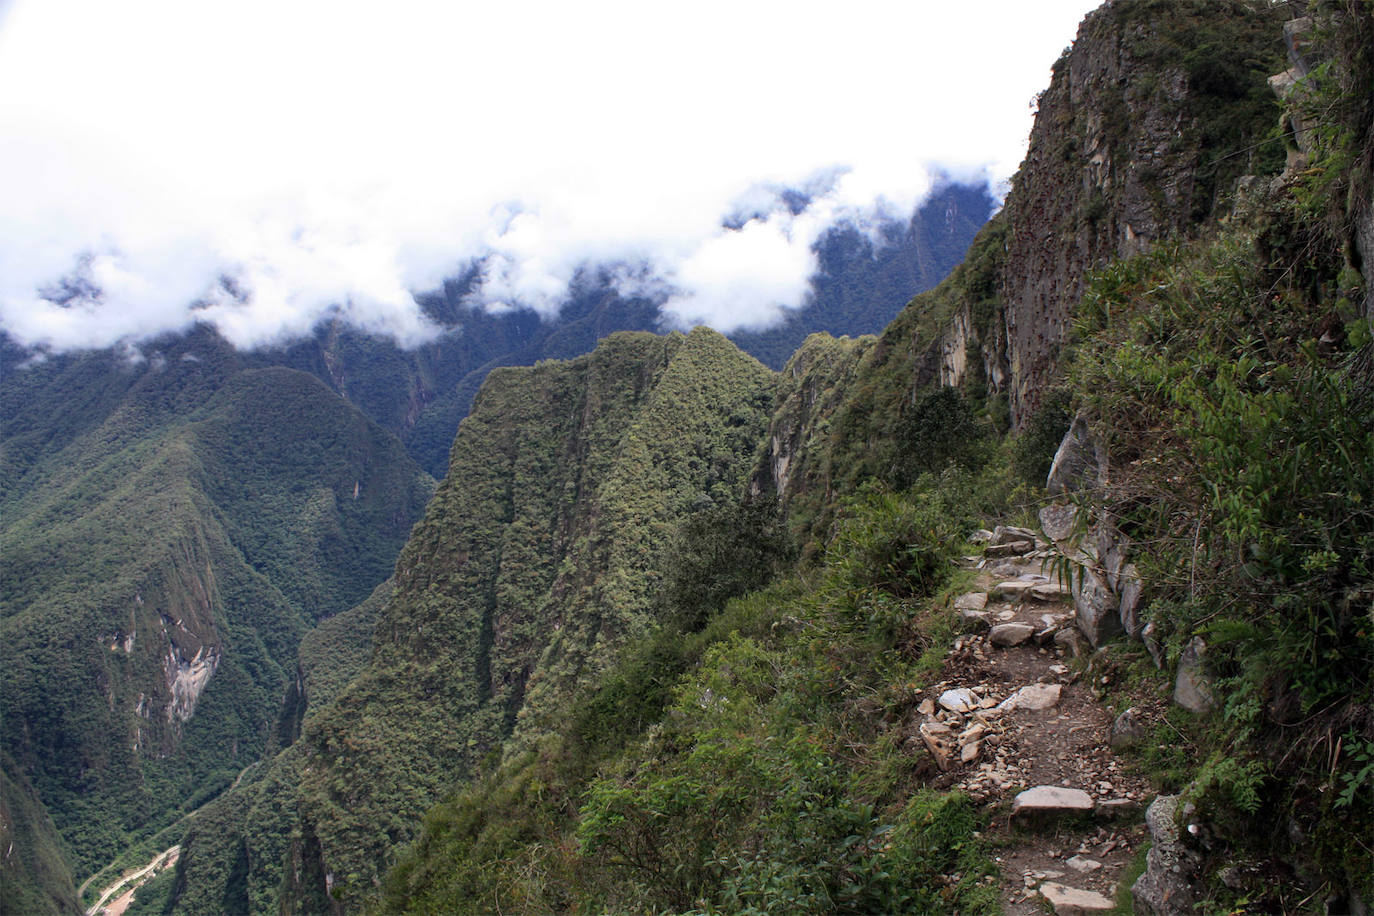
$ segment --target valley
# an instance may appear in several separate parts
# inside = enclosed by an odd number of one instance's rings
[[[604,276],[584,275],[560,319],[482,310],[467,297],[479,274],[451,280],[421,303],[446,332],[411,350],[334,320],[285,345],[241,352],[205,325],[130,349],[36,355],[1,337],[0,551],[2,908],[7,912],[112,914],[387,913],[1359,913],[1374,905],[1374,705],[1374,95],[1374,13],[1365,2],[1115,0],[1087,16],[1040,96],[1026,157],[995,214],[985,188],[944,185],[882,244],[856,231],[822,237],[808,305],[770,331],[667,330],[655,302],[623,297]]]

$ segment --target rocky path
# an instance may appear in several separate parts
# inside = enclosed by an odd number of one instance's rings
[[[1150,790],[1144,779],[1130,774],[1111,748],[1113,731],[1130,725],[1097,701],[1101,678],[1086,664],[1088,648],[1075,623],[1073,604],[1053,575],[1054,549],[1025,529],[998,529],[992,536],[987,556],[966,558],[965,563],[979,571],[974,589],[954,602],[968,632],[956,639],[942,676],[921,703],[921,737],[946,774],[945,783],[996,809],[991,829],[1002,871],[1002,901],[1007,915],[1043,914],[1050,908],[1060,916],[1111,911],[1120,877],[1146,835],[1142,815]]]

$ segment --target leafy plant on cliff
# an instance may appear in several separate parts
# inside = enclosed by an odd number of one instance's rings
[[[1289,265],[1265,261],[1249,233],[1235,228],[1214,241],[1164,247],[1106,270],[1085,296],[1074,379],[1079,399],[1097,419],[1113,463],[1106,505],[1138,543],[1159,594],[1153,621],[1175,648],[1194,635],[1204,635],[1224,703],[1225,734],[1213,736],[1227,761],[1248,760],[1246,774],[1267,770],[1274,778],[1262,783],[1215,780],[1207,784],[1231,787],[1206,797],[1236,844],[1285,846],[1284,834],[1254,830],[1253,815],[1277,805],[1308,832],[1353,838],[1368,833],[1370,813],[1338,809],[1332,782],[1354,765],[1340,750],[1340,736],[1352,727],[1367,740],[1374,732],[1374,716],[1368,702],[1374,665],[1374,628],[1368,618],[1374,587],[1374,390],[1368,374],[1369,347],[1351,351],[1317,339],[1335,320],[1330,299],[1292,285]],[[1338,882],[1356,878],[1372,859],[1356,838],[1346,840],[1342,855],[1319,858],[1311,865]],[[1292,219],[1282,205],[1270,219]]]

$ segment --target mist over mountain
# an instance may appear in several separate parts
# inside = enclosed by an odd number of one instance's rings
[[[0,908],[33,913],[121,907],[128,916],[242,913],[996,913],[1038,908],[1155,913],[1362,911],[1374,900],[1374,684],[1374,383],[1374,12],[1356,0],[1113,0],[1089,14],[1048,72],[1024,159],[996,213],[985,180],[937,182],[901,142],[869,162],[821,167],[793,147],[807,131],[844,144],[853,82],[789,78],[778,62],[872,33],[871,83],[916,95],[970,70],[968,31],[943,9],[907,35],[861,8],[822,42],[806,10],[771,39],[693,16],[682,33],[727,42],[751,77],[721,120],[779,164],[717,181],[726,154],[717,133],[683,136],[663,99],[699,98],[659,79],[654,41],[599,55],[552,87],[504,49],[506,82],[562,101],[503,132],[498,93],[449,107],[491,167],[491,187],[456,195],[488,206],[460,226],[442,206],[401,225],[390,207],[304,194],[296,219],[204,224],[171,246],[175,194],[157,193],[118,244],[76,259],[64,232],[27,267],[28,245],[0,246],[0,647]],[[604,161],[628,171],[596,218],[594,177],[570,142],[563,198],[510,193],[522,169],[589,122],[624,146]],[[530,46],[558,62],[614,47],[562,40],[587,24],[652,26],[640,6],[607,20],[599,8],[551,14]],[[316,23],[341,48],[431,50],[418,68],[455,66],[451,37],[407,43],[388,29],[416,21],[405,7],[368,44],[350,16]],[[237,155],[272,160],[232,138],[168,172],[168,190]],[[459,152],[445,124],[415,155],[430,167]],[[308,137],[279,158],[341,175]],[[628,128],[589,100],[618,99],[646,116],[643,134]],[[506,9],[473,13],[469,39],[501,37]],[[301,52],[367,98],[368,69],[329,66]],[[448,204],[459,173],[416,166]],[[950,134],[886,102],[882,122]],[[357,144],[381,163],[403,123]],[[334,137],[330,95],[302,123]],[[901,77],[884,74],[897,33]],[[305,13],[283,12],[283,42]],[[226,202],[245,177],[226,169]],[[805,108],[783,90],[805,80]]]

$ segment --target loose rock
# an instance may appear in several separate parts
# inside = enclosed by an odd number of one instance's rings
[[[1136,708],[1132,707],[1124,711],[1114,720],[1109,733],[1109,744],[1115,750],[1121,750],[1135,745],[1143,741],[1146,736],[1145,726]]]
[[[981,610],[986,607],[988,596],[985,592],[971,592],[959,596],[954,599],[954,608],[960,610]]]
[[[1015,646],[1025,642],[1033,636],[1034,629],[1031,625],[1023,623],[1004,623],[993,627],[988,636],[989,642],[996,646],[1006,648]]]
[[[1062,685],[1056,684],[1039,684],[1029,685],[1021,688],[1001,703],[998,708],[1004,711],[1025,710],[1037,711],[1050,709],[1058,705],[1061,697]]]
[[[947,710],[957,713],[963,713],[979,707],[981,698],[969,688],[956,688],[943,692],[938,699],[939,705]]]

